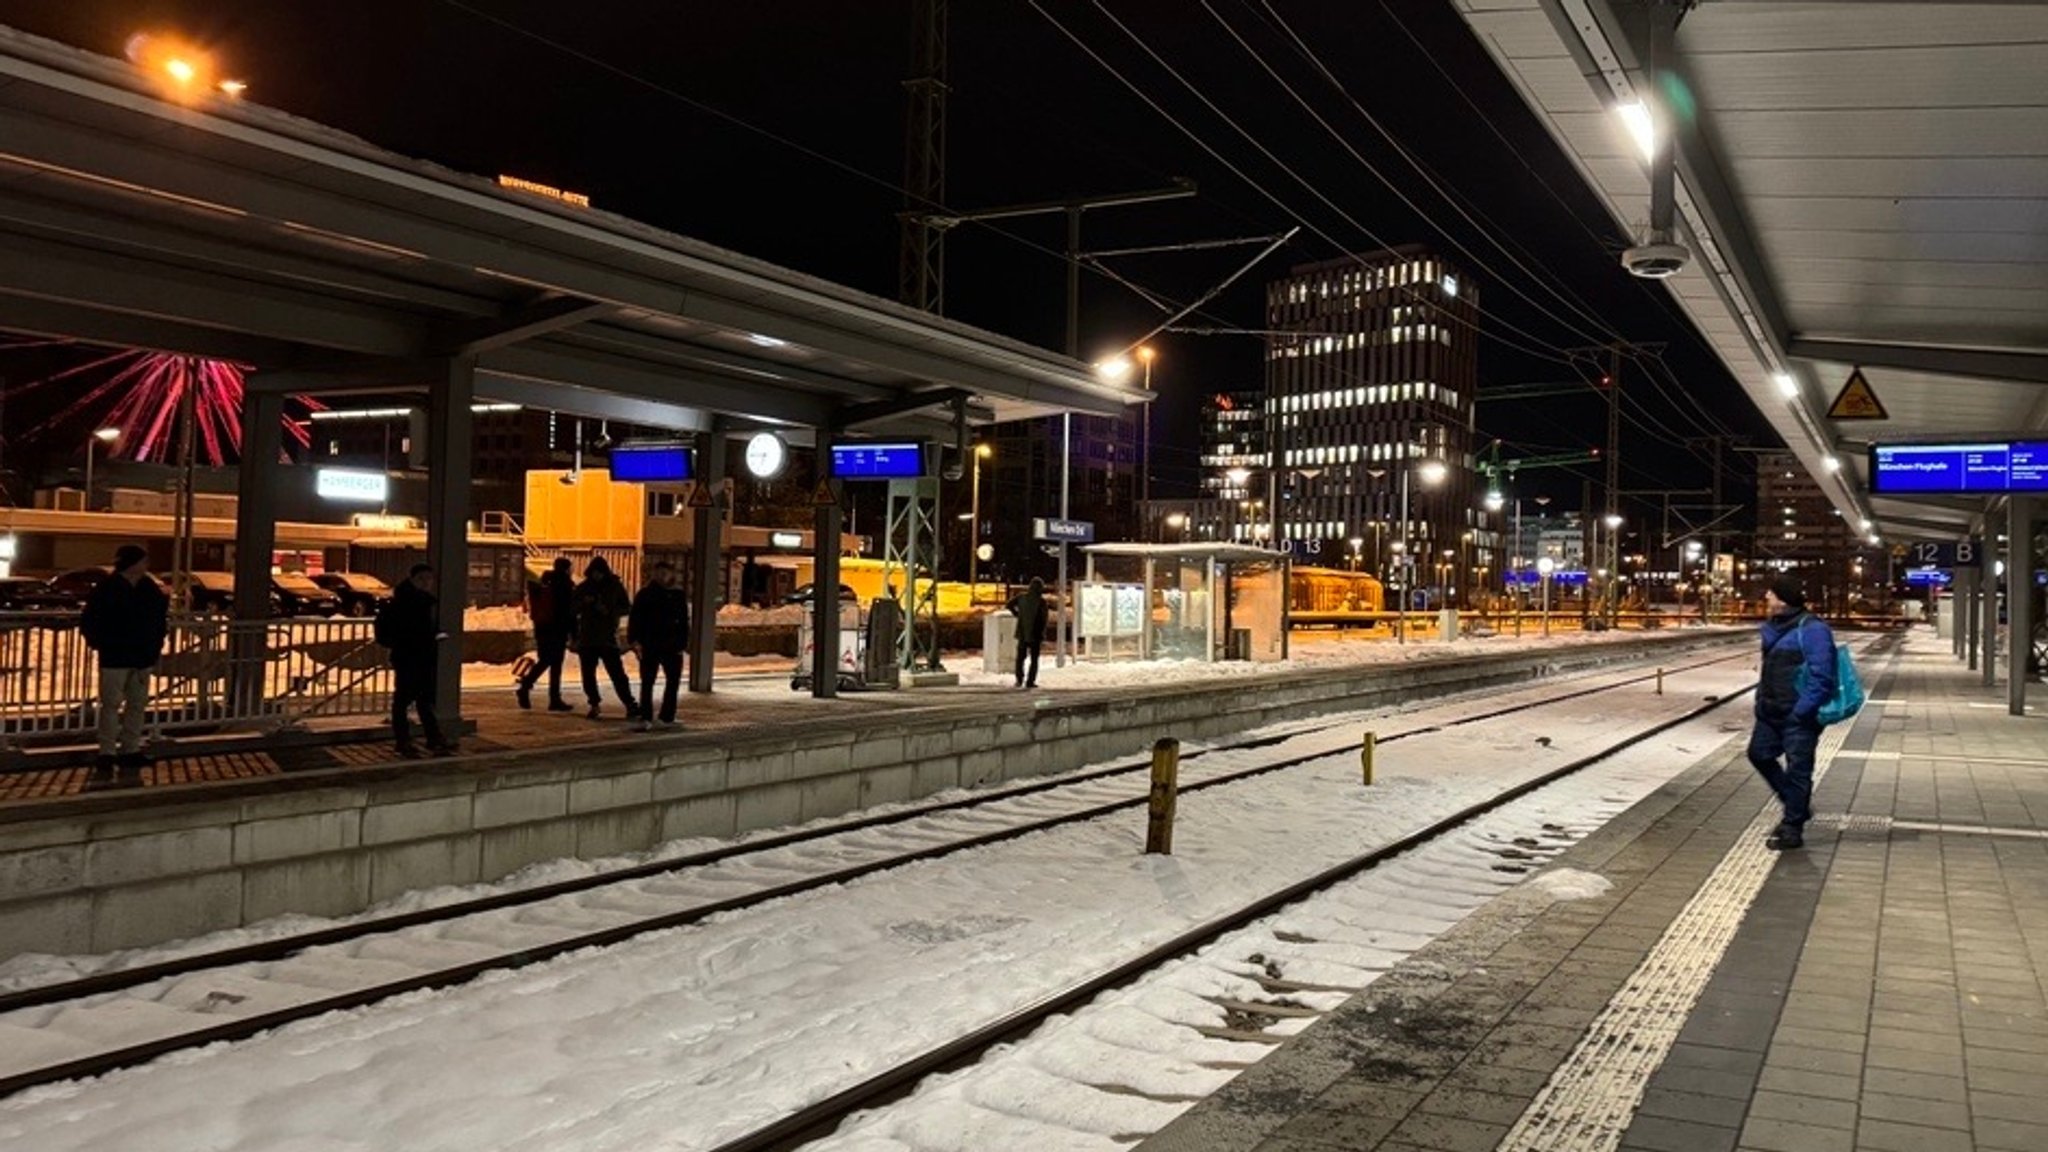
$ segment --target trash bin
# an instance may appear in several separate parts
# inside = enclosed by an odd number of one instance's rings
[[[865,680],[870,687],[897,687],[900,679],[899,644],[903,622],[902,608],[895,600],[884,597],[875,600],[869,608],[865,641]]]
[[[985,672],[999,674],[1014,671],[1016,624],[1014,614],[1005,609],[987,614],[983,621],[983,660]]]
[[[1441,639],[1447,641],[1455,641],[1458,637],[1459,616],[1457,610],[1452,608],[1444,608],[1439,611],[1438,618],[1438,627]]]
[[[1225,660],[1249,660],[1252,644],[1250,629],[1232,629],[1229,634],[1225,654]]]

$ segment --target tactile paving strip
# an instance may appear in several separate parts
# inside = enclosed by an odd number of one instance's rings
[[[1555,1072],[1498,1147],[1498,1152],[1613,1152],[1627,1130],[1651,1077],[1672,1047],[1770,871],[1777,855],[1765,847],[1764,838],[1780,819],[1776,803],[1767,804],[1591,1027],[1576,1049]],[[1825,734],[1816,755],[1816,786],[1847,737],[1850,725],[1839,725]]]

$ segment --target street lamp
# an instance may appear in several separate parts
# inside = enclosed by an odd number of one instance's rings
[[[1550,637],[1549,593],[1551,577],[1555,569],[1555,561],[1546,555],[1538,558],[1537,563],[1541,589],[1541,605],[1542,633],[1545,638]]]
[[[91,511],[93,506],[94,484],[94,463],[96,444],[106,444],[110,452],[123,433],[119,427],[104,427],[93,431],[86,444],[87,449],[84,485],[84,510]]]
[[[1602,588],[1602,619],[1610,628],[1615,624],[1614,616],[1618,606],[1616,582],[1620,565],[1619,530],[1623,523],[1623,517],[1617,512],[1611,511],[1605,514],[1602,521],[1608,529],[1608,538],[1606,550],[1598,555],[1596,562],[1604,560],[1605,564],[1601,572]]]
[[[1364,542],[1363,537],[1353,536],[1348,540],[1351,547],[1351,570],[1355,572],[1360,568],[1362,546]]]
[[[1149,440],[1152,400],[1152,369],[1158,353],[1150,345],[1142,345],[1135,351],[1143,370],[1143,386],[1147,396],[1143,409],[1143,423],[1141,427],[1140,458],[1140,500],[1142,505],[1149,502],[1149,479],[1150,475]]]
[[[1402,588],[1403,602],[1396,617],[1397,643],[1405,643],[1405,622],[1407,603],[1413,585],[1414,569],[1411,551],[1406,544],[1412,527],[1409,515],[1409,473],[1414,471],[1426,486],[1434,487],[1443,481],[1448,472],[1447,464],[1440,460],[1428,458],[1410,467],[1403,467],[1401,474],[1400,507],[1401,517],[1401,541],[1394,546],[1402,553],[1405,576]]]
[[[972,520],[970,530],[969,564],[970,568],[970,605],[978,604],[978,570],[980,559],[979,526],[979,480],[982,461],[992,455],[992,447],[986,442],[976,444],[973,455],[971,501]]]
[[[1164,521],[1165,526],[1175,529],[1176,543],[1185,541],[1185,529],[1188,519],[1187,514],[1177,512],[1168,515]]]

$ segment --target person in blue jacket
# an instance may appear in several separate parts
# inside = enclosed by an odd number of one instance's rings
[[[1781,802],[1784,818],[1766,843],[1773,850],[1803,848],[1803,828],[1810,818],[1815,753],[1821,729],[1818,712],[1834,692],[1836,676],[1834,636],[1826,623],[1807,611],[1805,593],[1798,579],[1788,575],[1777,578],[1766,593],[1765,603],[1770,614],[1761,627],[1762,658],[1755,705],[1755,722],[1747,757]]]

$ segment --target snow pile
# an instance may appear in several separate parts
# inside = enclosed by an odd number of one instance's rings
[[[1612,889],[1613,884],[1608,879],[1595,873],[1569,868],[1544,871],[1529,882],[1557,901],[1597,898]]]

